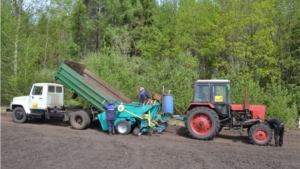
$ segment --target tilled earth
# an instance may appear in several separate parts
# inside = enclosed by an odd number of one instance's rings
[[[116,169],[120,168],[125,169],[155,169],[159,168],[186,169],[235,169],[249,169],[253,168],[258,169],[277,168],[296,169],[300,169],[300,130],[293,130],[285,133],[284,144],[281,148],[274,147],[274,138],[269,146],[255,146],[250,143],[245,131],[240,135],[238,131],[232,130],[222,130],[212,141],[204,141],[191,139],[186,132],[186,128],[180,125],[170,125],[162,134],[156,133],[151,136],[144,134],[138,137],[131,135],[119,135],[109,136],[101,130],[99,124],[95,123],[89,129],[83,130],[75,130],[67,123],[60,122],[56,120],[47,120],[42,122],[35,120],[22,124],[12,123],[11,113],[1,113],[1,169],[38,169],[59,168],[82,169],[105,168]]]

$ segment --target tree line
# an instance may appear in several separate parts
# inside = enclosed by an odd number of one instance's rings
[[[295,126],[300,109],[300,2],[296,0],[167,0],[156,1],[152,0],[33,0],[29,1],[17,0],[1,0],[1,105],[8,105],[14,96],[28,94],[28,87],[34,82],[54,82],[54,73],[63,59],[69,59],[86,64],[88,69],[133,100],[137,100],[137,88],[140,84],[153,93],[161,93],[162,87],[171,90],[174,97],[176,113],[182,113],[192,98],[192,91],[191,84],[198,79],[230,79],[232,84],[231,98],[237,103],[242,103],[245,96],[245,85],[249,84],[251,104],[267,104],[267,117],[280,117],[291,127]],[[67,102],[76,103],[66,94]]]

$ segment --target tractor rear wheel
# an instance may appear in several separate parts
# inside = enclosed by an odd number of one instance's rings
[[[261,124],[256,124],[251,127],[249,131],[249,138],[252,143],[256,145],[262,146],[266,146],[271,142],[272,138],[272,133],[271,128],[267,125],[260,123]]]
[[[220,125],[220,121],[218,116],[215,111],[206,107],[196,107],[191,110],[187,117],[186,124],[187,129],[190,135],[194,138],[202,140],[208,140],[213,139],[213,138],[219,131]]]

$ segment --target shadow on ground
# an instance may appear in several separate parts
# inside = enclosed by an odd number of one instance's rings
[[[220,133],[215,136],[215,138],[219,138],[228,140],[232,140],[232,142],[241,142],[247,144],[252,144],[249,139],[248,136],[249,135],[226,135],[226,133],[232,132],[233,134],[233,131],[226,131],[222,132],[222,130]],[[177,135],[187,138],[192,139],[192,136],[190,136],[189,132],[188,132],[186,127],[179,127],[176,132]]]

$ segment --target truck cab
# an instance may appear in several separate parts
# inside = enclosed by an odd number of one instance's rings
[[[29,91],[29,95],[28,96],[24,96],[14,97],[7,111],[11,111],[15,114],[16,118],[15,120],[24,120],[25,116],[29,116],[40,118],[44,117],[45,113],[49,107],[50,109],[63,107],[64,101],[64,89],[62,85],[53,83],[36,83],[31,86],[31,87]]]

